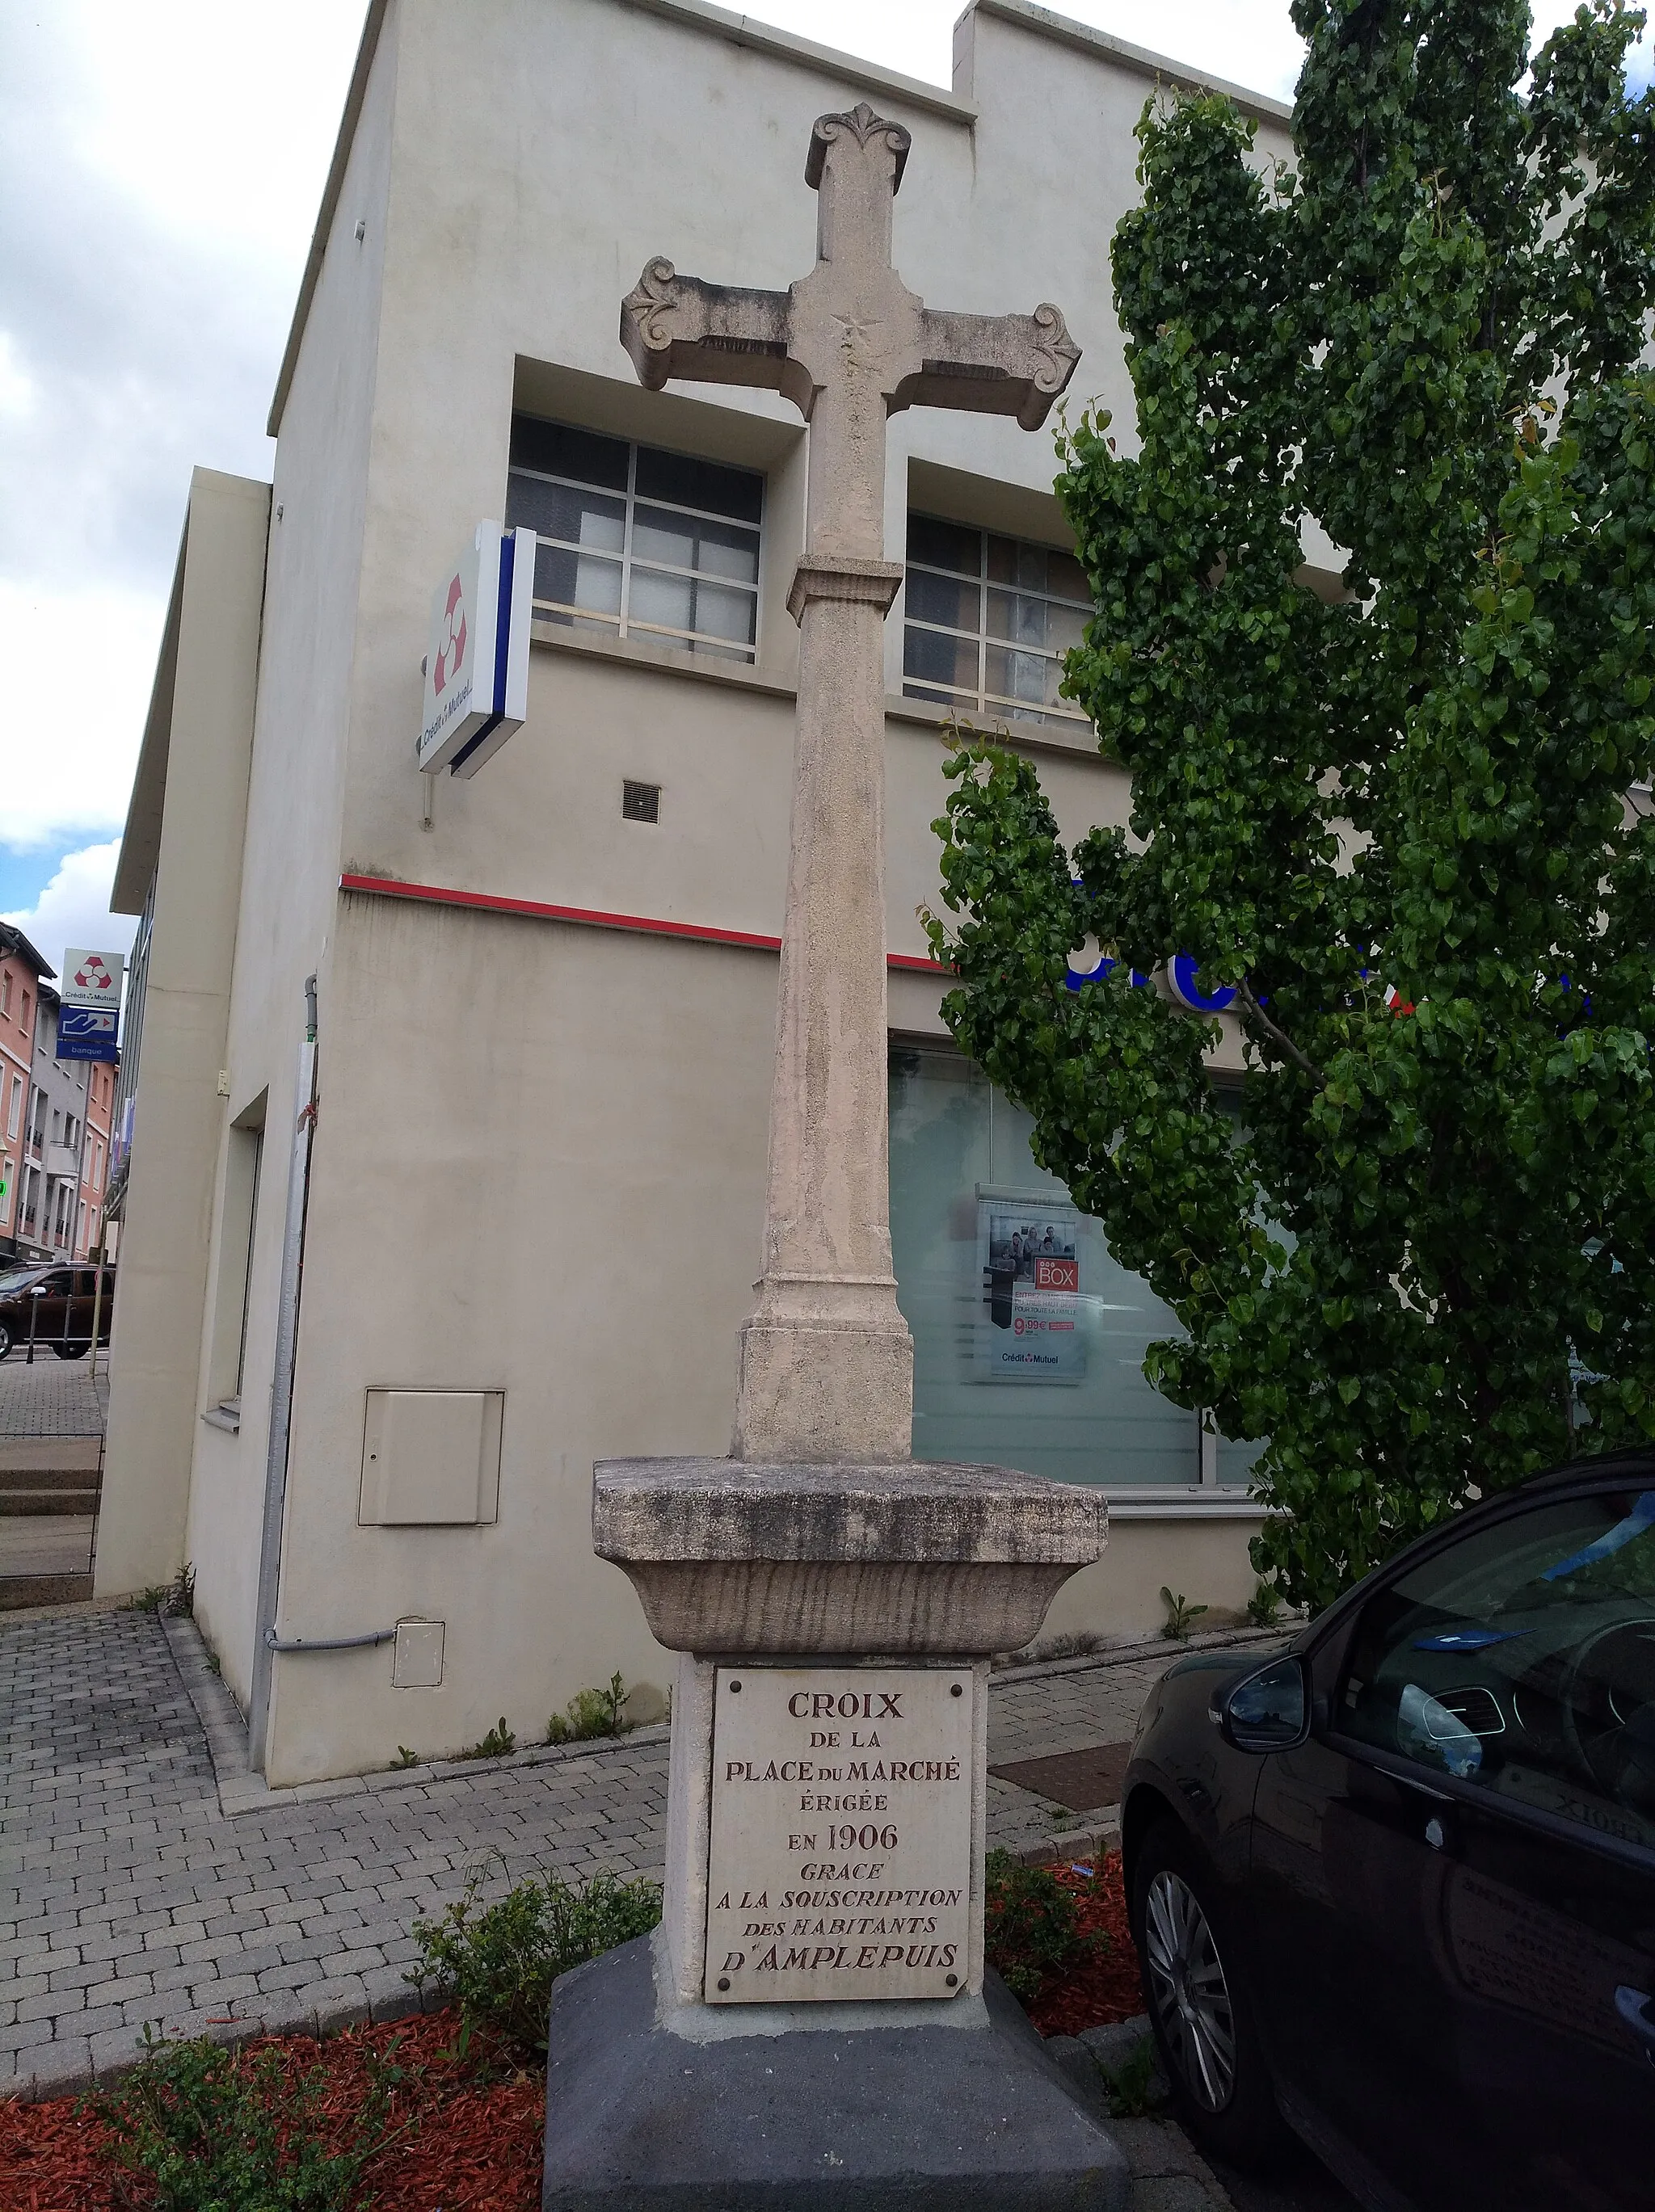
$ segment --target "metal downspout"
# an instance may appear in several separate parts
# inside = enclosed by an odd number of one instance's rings
[[[250,1763],[256,1771],[265,1771],[275,1620],[277,1604],[295,1357],[312,1150],[317,1108],[317,994],[314,974],[305,981],[306,1036],[301,1048],[295,1095],[303,1102],[295,1127],[283,1249],[257,1596],[253,1660],[248,1720]]]

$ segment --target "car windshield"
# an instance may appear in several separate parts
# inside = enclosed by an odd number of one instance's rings
[[[12,1268],[0,1274],[0,1297],[9,1295],[27,1287],[32,1283],[41,1279],[46,1271],[39,1267]]]

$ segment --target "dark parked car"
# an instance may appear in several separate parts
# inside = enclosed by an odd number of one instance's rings
[[[0,1273],[0,1360],[29,1341],[32,1316],[37,1352],[48,1348],[67,1360],[84,1357],[90,1349],[98,1270],[93,1267],[41,1263],[11,1267]],[[115,1279],[114,1267],[105,1266],[98,1328],[100,1346],[109,1343]]]
[[[1265,2162],[1286,2119],[1366,2206],[1464,2212],[1646,2212],[1655,2202],[1655,1453],[1586,1460],[1472,1507],[1370,1576],[1273,1656],[1205,1651],[1177,1662],[1147,1698],[1123,1794],[1125,1869],[1152,2026],[1182,2114],[1197,2139],[1241,2163]]]

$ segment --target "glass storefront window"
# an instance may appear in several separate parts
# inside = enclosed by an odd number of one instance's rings
[[[892,1048],[890,1079],[891,1220],[898,1299],[915,1342],[915,1456],[1004,1464],[1049,1477],[1094,1485],[1197,1485],[1201,1479],[1198,1417],[1157,1395],[1141,1371],[1147,1344],[1180,1331],[1173,1313],[1110,1255],[1100,1224],[1074,1209],[1063,1185],[1037,1165],[1030,1147],[1032,1123],[963,1057],[949,1049],[902,1046]],[[1220,1443],[1220,1479],[1242,1481],[1256,1445]]]

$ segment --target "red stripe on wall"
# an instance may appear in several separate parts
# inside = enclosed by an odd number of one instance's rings
[[[652,934],[780,952],[779,937],[657,918],[595,910],[360,874],[341,874],[339,890],[628,932]],[[940,975],[952,972],[925,957],[893,953],[887,956],[889,967]]]

